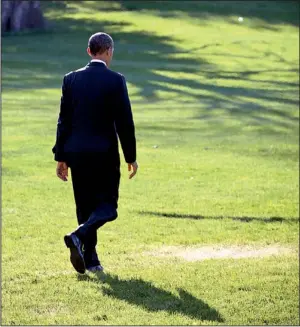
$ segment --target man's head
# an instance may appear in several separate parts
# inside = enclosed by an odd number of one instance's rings
[[[94,59],[99,59],[105,61],[108,67],[113,57],[114,46],[114,44],[113,40],[110,35],[100,32],[94,34],[89,38],[87,51],[90,56]]]

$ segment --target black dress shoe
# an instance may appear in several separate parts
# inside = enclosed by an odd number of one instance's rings
[[[95,248],[93,249],[88,249],[84,250],[83,254],[86,268],[87,270],[91,267],[95,267],[96,266],[101,265]]]
[[[81,249],[82,247],[82,243],[77,236],[73,233],[64,236],[64,240],[66,245],[70,250],[70,260],[75,270],[79,273],[84,274],[85,272],[85,264],[82,251]]]
[[[102,272],[104,269],[102,265],[100,263],[99,265],[90,267],[87,268],[88,271],[93,273]]]

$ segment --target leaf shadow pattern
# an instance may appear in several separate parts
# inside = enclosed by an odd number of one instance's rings
[[[105,295],[128,302],[128,303],[143,307],[143,309],[151,312],[166,311],[171,314],[178,313],[200,321],[207,321],[224,322],[224,321],[219,312],[200,299],[197,298],[181,288],[178,288],[177,291],[179,296],[177,296],[168,291],[159,288],[155,286],[150,282],[135,278],[127,279],[121,279],[116,275],[101,272],[93,275],[94,276],[84,275],[77,275],[78,281],[84,281],[95,282],[98,287],[99,284],[101,292]]]

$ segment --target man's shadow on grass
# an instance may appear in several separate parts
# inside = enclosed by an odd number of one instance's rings
[[[182,314],[194,319],[211,321],[224,322],[219,312],[207,304],[181,288],[177,289],[179,295],[178,297],[170,292],[159,288],[155,286],[150,282],[139,279],[120,279],[118,276],[105,273],[98,273],[94,275],[78,275],[78,281],[92,281],[99,285],[103,294],[141,307],[148,311],[166,311],[172,314],[177,313]]]

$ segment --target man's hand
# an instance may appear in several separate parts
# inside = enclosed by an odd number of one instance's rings
[[[69,180],[67,179],[68,175],[68,167],[66,163],[64,162],[58,162],[56,171],[57,175],[61,180],[65,181]]]
[[[130,172],[132,168],[132,172],[129,176],[129,179],[133,178],[136,174],[137,172],[138,166],[137,162],[133,162],[135,163],[129,163],[128,166],[128,171]]]

